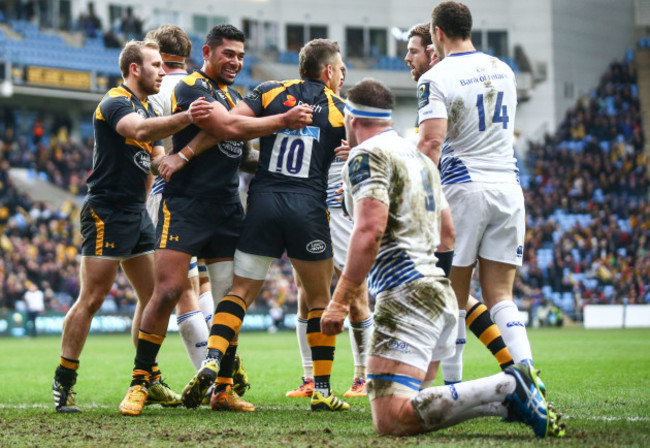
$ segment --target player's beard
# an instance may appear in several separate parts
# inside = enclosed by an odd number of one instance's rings
[[[160,89],[156,84],[156,78],[149,80],[141,77],[138,81],[139,88],[143,92],[148,96],[153,95],[159,93]]]

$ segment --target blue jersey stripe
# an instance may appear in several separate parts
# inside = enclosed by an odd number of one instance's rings
[[[472,182],[471,181],[471,177],[464,163],[459,158],[449,157],[444,159],[441,165],[441,181],[442,185]]]
[[[416,279],[422,277],[422,274],[415,269],[415,263],[408,256],[404,250],[398,248],[396,244],[391,244],[390,246],[383,248],[379,254],[368,276],[368,287],[371,294],[376,295],[385,290],[394,288],[398,286]]]
[[[154,179],[154,181],[150,194],[151,195],[162,193],[165,185],[165,181],[162,177],[158,176]]]

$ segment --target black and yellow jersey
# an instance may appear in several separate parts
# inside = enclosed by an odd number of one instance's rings
[[[325,199],[326,195],[328,170],[335,155],[334,150],[345,137],[344,118],[344,101],[339,97],[320,80],[308,79],[304,80],[271,81],[261,84],[243,99],[258,117],[282,113],[299,104],[307,104],[313,107],[313,121],[311,125],[298,130],[282,130],[260,139],[260,152],[259,161],[255,176],[250,185],[250,193],[261,192],[282,192],[305,193]]]
[[[161,141],[143,142],[121,136],[116,130],[117,123],[128,114],[136,113],[143,118],[155,117],[158,113],[146,101],[142,102],[124,84],[108,91],[95,110],[93,119],[95,140],[92,171],[87,180],[89,201],[116,204],[123,208],[134,209],[144,207],[146,196],[146,183],[149,170],[153,146],[162,145]]]
[[[201,197],[220,200],[227,203],[239,202],[238,186],[239,182],[238,170],[242,159],[244,142],[235,141],[222,141],[218,145],[207,150],[192,159],[184,168],[173,175],[170,181],[165,184],[164,195]],[[204,97],[209,102],[219,102],[229,111],[242,98],[234,88],[218,84],[200,70],[186,76],[176,85],[172,98],[172,109],[173,113],[187,110],[193,101],[200,97]],[[200,128],[192,124],[173,136],[173,152],[177,153],[199,133]]]

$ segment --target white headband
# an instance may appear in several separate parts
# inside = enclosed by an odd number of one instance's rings
[[[345,107],[345,112],[350,115],[354,117],[369,119],[373,119],[384,120],[391,119],[392,110],[361,105],[356,104],[347,99]]]

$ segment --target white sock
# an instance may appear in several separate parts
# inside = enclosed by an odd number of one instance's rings
[[[202,361],[205,359],[209,334],[209,331],[206,325],[201,311],[197,310],[177,316],[177,320],[179,331],[189,357],[196,371],[200,369]]]
[[[213,297],[211,291],[206,291],[199,296],[198,300],[200,309],[208,329],[211,327],[213,314],[216,307],[214,303]]]
[[[515,363],[528,362],[532,364],[532,353],[525,326],[521,319],[519,311],[516,305],[510,299],[496,303],[490,310],[490,314],[492,319],[500,330],[503,340],[513,358]]]
[[[425,430],[436,430],[480,416],[506,415],[507,411],[503,403],[506,397],[515,390],[516,382],[513,376],[504,373],[500,373],[492,376],[451,385],[432,387],[421,391],[410,400]]]
[[[304,377],[305,379],[309,378],[313,380],[313,365],[311,349],[308,343],[306,335],[307,331],[307,324],[308,320],[297,317],[296,332],[304,373]]]
[[[370,335],[372,331],[373,320],[371,316],[360,322],[351,322],[350,320],[349,332],[355,368],[354,378],[366,379],[366,375],[365,373],[368,349]]]
[[[466,342],[466,327],[465,322],[466,314],[466,310],[459,310],[457,335],[456,342],[456,350],[454,355],[441,361],[444,384],[453,384],[462,381],[463,367],[463,353]]]
[[[234,268],[234,262],[232,261],[224,261],[208,264],[207,268],[210,280],[212,294],[219,302],[229,291],[233,284]]]

